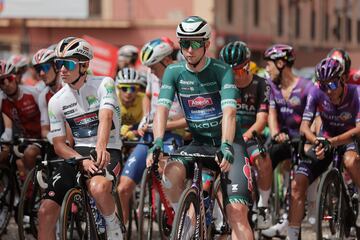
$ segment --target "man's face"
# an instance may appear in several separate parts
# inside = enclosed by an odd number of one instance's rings
[[[66,59],[56,59],[55,62],[56,67],[60,73],[60,76],[64,83],[71,83],[79,77],[80,73],[79,74],[80,63],[78,59],[74,58],[70,58]]]
[[[343,87],[341,83],[341,79],[332,79],[332,80],[319,84],[321,90],[327,94],[330,99],[331,102],[335,104],[338,103],[339,99],[341,96],[343,89]]]
[[[235,84],[238,86],[242,86],[249,81],[249,78],[251,74],[250,71],[249,67],[249,63],[248,63],[244,66],[242,66],[233,68],[234,77],[235,81]]]
[[[6,95],[11,96],[15,94],[18,88],[17,89],[17,84],[15,75],[9,75],[9,76],[1,78],[0,79],[0,88]]]
[[[270,60],[266,61],[266,66],[265,68],[267,72],[268,72],[271,79],[271,80],[275,81],[274,80],[278,79],[280,73],[277,67],[276,66],[274,61],[268,61]]]
[[[47,86],[53,82],[56,76],[55,70],[53,66],[53,63],[42,63],[44,64],[39,64],[35,66],[34,67],[37,74],[42,81],[44,81]]]
[[[209,42],[202,39],[181,39],[179,42],[184,57],[189,64],[195,64],[200,61],[204,54],[204,47],[207,49],[209,46]]]
[[[130,85],[125,84],[117,86],[119,90],[120,94],[120,98],[121,102],[125,105],[129,105],[133,103],[135,101],[137,94],[138,90],[138,86],[136,85]]]

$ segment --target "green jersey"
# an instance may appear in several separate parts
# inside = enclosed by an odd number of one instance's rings
[[[175,95],[177,94],[191,133],[196,141],[213,145],[220,145],[221,141],[221,131],[222,111],[224,107],[232,107],[236,109],[236,100],[239,95],[238,90],[234,83],[233,73],[231,68],[222,62],[211,58],[207,58],[204,68],[199,72],[194,72],[187,68],[186,62],[182,62],[174,64],[168,66],[163,76],[158,105],[162,105],[170,109]]]

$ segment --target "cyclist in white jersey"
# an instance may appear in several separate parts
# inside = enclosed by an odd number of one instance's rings
[[[65,83],[64,87],[51,98],[49,104],[49,114],[52,139],[56,153],[59,157],[67,159],[73,157],[88,156],[91,149],[96,149],[97,157],[96,163],[90,160],[83,160],[80,165],[83,169],[91,175],[106,167],[110,171],[116,176],[120,173],[121,143],[119,135],[120,112],[115,91],[114,81],[108,77],[89,77],[86,72],[89,66],[89,62],[93,56],[92,46],[83,39],[73,37],[69,37],[60,41],[57,46],[55,63],[56,67],[60,72],[60,76]],[[63,164],[57,171],[51,180],[45,196],[39,211],[39,226],[39,239],[55,239],[55,225],[60,212],[60,206],[65,193],[76,184],[76,169],[68,164]],[[89,194],[94,198],[98,207],[106,222],[107,239],[122,239],[122,235],[115,211],[115,204],[111,194],[111,182],[103,176],[97,175],[86,181]],[[75,149],[70,148],[66,143],[65,121],[69,124],[75,141]]]

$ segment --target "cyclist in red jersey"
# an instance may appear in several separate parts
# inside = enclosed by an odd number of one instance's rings
[[[2,62],[0,64],[0,88],[4,93],[4,97],[2,100],[2,112],[7,118],[11,120],[12,125],[18,130],[21,136],[29,138],[41,138],[40,113],[38,105],[37,93],[35,89],[30,87],[19,85],[16,80],[16,76],[10,71],[12,70],[8,63]],[[18,166],[21,176],[25,176],[25,168],[30,169],[35,165],[36,156],[40,154],[40,147],[34,144],[31,144],[25,149],[22,161],[17,161]],[[12,134],[12,130],[7,127],[8,134],[7,134],[11,141]],[[2,161],[7,158],[0,159]],[[6,153],[2,156],[8,155]]]

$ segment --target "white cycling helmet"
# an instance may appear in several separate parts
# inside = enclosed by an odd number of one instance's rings
[[[0,77],[6,77],[12,74],[14,74],[14,66],[11,64],[9,64],[9,61],[1,60],[0,61]]]
[[[192,39],[190,38],[197,39],[209,39],[211,35],[211,29],[209,25],[206,20],[202,19],[201,17],[195,16],[190,16],[183,20],[178,26],[176,32],[177,37],[180,38],[187,38]]]
[[[54,50],[46,49],[41,49],[35,53],[32,59],[32,65],[34,66],[40,64],[52,62],[55,58],[56,57],[55,52]]]
[[[119,61],[124,60],[126,60],[130,62],[135,63],[138,57],[139,51],[140,50],[136,47],[132,45],[125,45],[120,48],[119,47],[118,54],[118,59]]]
[[[20,69],[23,68],[27,67],[29,63],[29,59],[25,56],[20,54],[15,54],[17,55],[13,55],[8,59],[7,64],[7,66],[10,71],[11,68],[12,73],[17,74]]]
[[[158,38],[160,39],[155,39],[145,44],[141,51],[140,56],[142,64],[146,66],[150,66],[160,62],[161,61],[167,56],[171,54],[173,51],[173,44],[170,39],[166,38]]]
[[[119,71],[116,77],[116,85],[118,86],[123,84],[136,85],[134,84],[144,86],[143,84],[143,80],[140,78],[140,74],[135,69],[130,67],[130,68],[125,67]]]
[[[88,61],[92,59],[93,57],[93,49],[91,45],[86,41],[84,39],[73,37],[68,37],[63,39],[57,44],[57,46],[55,52],[57,58],[76,58],[80,61]]]

